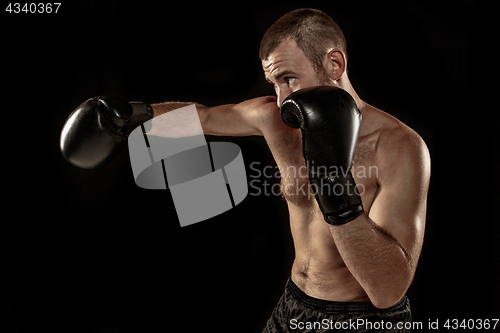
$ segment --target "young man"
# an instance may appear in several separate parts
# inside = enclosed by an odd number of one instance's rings
[[[261,97],[237,104],[209,107],[195,104],[205,134],[232,136],[260,135],[264,137],[281,172],[282,192],[289,209],[290,223],[295,249],[295,259],[285,291],[263,332],[286,332],[293,330],[321,332],[337,329],[353,331],[378,328],[382,330],[405,331],[411,318],[409,304],[405,294],[413,278],[423,242],[425,223],[427,194],[430,176],[430,157],[424,141],[411,129],[393,117],[361,100],[352,86],[347,73],[346,43],[342,31],[328,15],[314,9],[300,9],[288,13],[271,26],[262,39],[260,55],[266,78],[274,87],[278,97]],[[362,202],[362,210],[347,223],[337,224],[328,223],[310,187],[310,180],[307,173],[298,171],[305,169],[307,156],[303,154],[304,130],[287,126],[281,119],[280,110],[283,101],[292,93],[306,88],[325,85],[340,88],[349,93],[362,116],[351,172]],[[186,103],[163,103],[152,105],[153,117],[186,105]],[[334,108],[323,105],[314,107],[318,113],[337,112]],[[183,129],[185,137],[190,135],[189,129]],[[147,133],[163,135],[167,133]]]
[[[427,192],[430,178],[430,158],[426,145],[417,133],[393,117],[361,100],[352,86],[347,73],[346,43],[342,32],[330,17],[318,10],[303,9],[290,12],[276,22],[265,34],[261,43],[260,55],[266,78],[274,87],[278,98],[262,97],[236,104],[210,108],[196,105],[205,134],[237,136],[248,135],[264,135],[280,170],[298,170],[305,165],[302,149],[301,131],[287,126],[281,121],[279,108],[284,99],[294,91],[318,85],[331,85],[345,90],[353,97],[362,115],[362,119],[352,172],[362,199],[364,213],[354,220],[343,225],[333,226],[326,223],[314,197],[299,189],[304,184],[309,185],[307,174],[299,172],[285,172],[281,174],[282,192],[288,204],[291,228],[295,249],[295,259],[285,294],[269,322],[266,331],[285,331],[293,326],[306,328],[309,321],[321,322],[324,318],[335,320],[337,306],[359,310],[364,302],[371,302],[375,307],[366,306],[366,310],[376,319],[396,317],[394,322],[409,320],[409,309],[405,294],[413,278],[422,246],[425,224]],[[152,106],[156,116],[179,106],[174,103]],[[322,301],[352,302],[339,304]],[[385,312],[376,310],[392,308]]]

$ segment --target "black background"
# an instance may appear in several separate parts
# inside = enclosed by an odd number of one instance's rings
[[[1,2],[1,69],[3,212],[0,234],[0,332],[166,332],[172,330],[194,332],[211,329],[220,332],[259,332],[282,292],[294,256],[285,203],[279,197],[251,196],[229,212],[195,225],[180,229],[169,191],[146,191],[135,186],[126,149],[113,162],[98,170],[81,170],[67,163],[60,154],[58,143],[60,131],[70,111],[87,98],[103,94],[150,102],[171,101],[195,101],[209,106],[230,103],[274,93],[265,81],[257,54],[261,36],[276,19],[294,8],[313,7],[325,11],[339,23],[348,40],[350,79],[362,99],[392,114],[416,130],[427,143],[433,160],[425,243],[415,279],[409,291],[415,322],[450,320],[500,318],[499,154],[498,77],[498,26],[494,23],[495,3],[472,1],[370,1],[236,2],[224,4],[186,2],[162,5],[157,1],[79,1],[63,2],[57,14],[10,14],[4,11],[8,3]],[[242,149],[249,178],[258,175],[249,164],[275,165],[263,138],[210,138],[238,143]]]

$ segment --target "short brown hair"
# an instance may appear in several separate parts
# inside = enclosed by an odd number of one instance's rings
[[[261,41],[259,54],[260,60],[266,60],[273,51],[286,39],[291,38],[294,40],[317,71],[322,71],[324,57],[331,48],[337,48],[343,51],[347,58],[346,41],[343,32],[330,16],[316,9],[297,9],[286,14],[274,23],[265,33]]]

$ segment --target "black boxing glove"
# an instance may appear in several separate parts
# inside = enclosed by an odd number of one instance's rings
[[[327,223],[334,225],[341,225],[353,220],[363,213],[362,201],[350,170],[352,166],[361,123],[361,114],[350,94],[339,88],[328,86],[319,86],[300,90],[293,93],[284,100],[281,106],[281,117],[284,123],[292,128],[301,128],[303,145],[303,154],[306,160],[308,176],[317,201]]]
[[[153,117],[152,108],[147,104],[139,102],[130,102],[101,96],[89,99],[81,104],[71,113],[63,127],[60,138],[60,146],[63,156],[72,164],[82,168],[91,169],[104,164],[113,158],[123,147],[129,134],[138,126]]]

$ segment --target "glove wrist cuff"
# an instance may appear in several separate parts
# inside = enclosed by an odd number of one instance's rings
[[[345,175],[330,177],[310,177],[310,182],[314,192],[317,201],[327,223],[334,225],[340,225],[352,221],[363,213],[362,201],[351,172],[349,172]]]
[[[153,115],[153,110],[150,104],[142,102],[129,102],[132,107],[133,111],[132,117],[127,127],[127,136],[137,127],[149,120],[153,118],[154,114]]]

